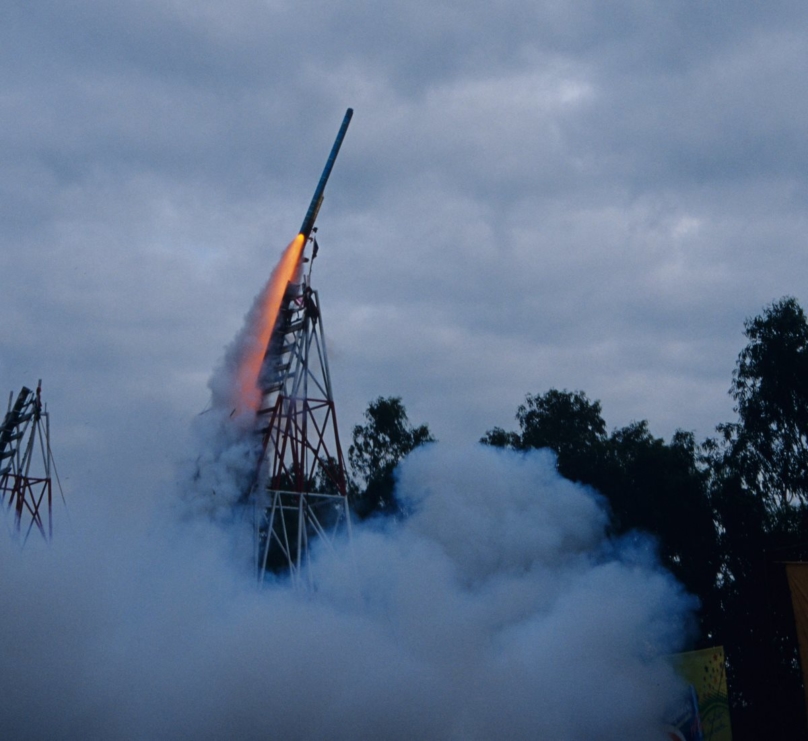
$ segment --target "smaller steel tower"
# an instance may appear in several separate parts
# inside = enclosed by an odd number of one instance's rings
[[[12,534],[24,545],[31,533],[36,529],[47,542],[53,537],[52,508],[52,472],[55,472],[50,446],[49,415],[41,400],[41,380],[34,391],[26,387],[22,388],[14,402],[12,393],[9,398],[8,410],[0,427],[0,499],[3,505]]]

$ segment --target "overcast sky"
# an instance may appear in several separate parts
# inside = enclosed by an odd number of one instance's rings
[[[5,393],[43,378],[57,463],[71,497],[95,493],[121,503],[162,490],[185,451],[190,421],[208,402],[207,380],[285,245],[297,232],[346,107],[356,111],[318,219],[321,250],[315,269],[344,444],[371,398],[400,394],[414,423],[428,422],[438,439],[474,441],[493,425],[512,427],[514,411],[526,394],[567,387],[601,400],[609,428],[646,418],[655,434],[667,437],[677,428],[694,429],[700,439],[733,416],[728,390],[745,320],[785,293],[806,301],[804,247],[808,185],[807,5],[802,1],[765,3],[668,0],[505,0],[498,2],[251,0],[4,2],[0,14],[0,389]]]

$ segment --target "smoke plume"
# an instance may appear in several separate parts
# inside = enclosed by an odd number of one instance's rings
[[[405,520],[355,528],[353,541],[316,554],[317,592],[301,593],[280,582],[258,591],[244,560],[233,559],[230,531],[203,518],[177,523],[156,511],[152,527],[133,530],[96,511],[74,512],[74,533],[56,541],[50,551],[18,553],[3,540],[0,573],[2,650],[0,737],[17,739],[270,738],[299,739],[661,739],[660,721],[680,686],[662,655],[679,649],[691,604],[672,579],[655,565],[650,549],[610,543],[603,534],[608,518],[597,494],[558,478],[551,455],[543,451],[523,455],[481,447],[453,449],[437,444],[415,451],[401,466],[397,493],[411,513]]]
[[[211,407],[195,421],[193,430],[199,455],[185,477],[189,482],[184,488],[188,505],[193,513],[205,513],[216,518],[229,519],[232,508],[249,489],[255,472],[259,450],[255,427],[255,415],[262,399],[258,384],[260,372],[272,332],[276,324],[285,291],[298,270],[305,240],[300,233],[285,249],[266,284],[254,300],[241,329],[227,349],[223,359],[210,379]]]

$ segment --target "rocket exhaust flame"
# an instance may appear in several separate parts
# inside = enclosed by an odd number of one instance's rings
[[[188,472],[187,501],[191,510],[215,519],[228,520],[232,506],[240,501],[250,486],[260,449],[260,440],[254,429],[256,415],[262,400],[260,377],[266,352],[279,317],[288,285],[301,270],[305,238],[299,234],[285,249],[265,286],[256,297],[241,329],[225,352],[223,360],[210,379],[211,401],[209,409],[195,420],[194,429],[199,454]]]
[[[261,393],[257,383],[271,336],[276,324],[286,288],[299,267],[303,249],[312,232],[324,195],[324,191],[354,112],[349,108],[346,112],[298,235],[286,249],[258,301],[258,306],[250,314],[247,340],[244,344],[235,382],[235,411],[238,416],[247,411],[257,411],[261,402]]]
[[[280,319],[287,287],[302,271],[303,251],[312,234],[327,183],[354,111],[348,108],[298,235],[287,247],[263,290],[256,298],[239,333],[227,349],[222,363],[210,379],[211,399],[209,413],[199,417],[196,432],[202,442],[199,455],[191,473],[194,506],[201,511],[208,511],[214,517],[225,517],[229,507],[239,501],[250,487],[261,445],[254,428],[256,416],[262,402],[261,375],[274,331]]]
[[[242,348],[242,354],[235,377],[234,402],[235,412],[239,415],[247,411],[257,412],[261,401],[261,392],[258,386],[258,381],[266,350],[277,321],[286,288],[299,269],[305,241],[304,234],[298,234],[296,238],[288,245],[257,301],[256,309],[250,315],[247,321],[252,323]]]

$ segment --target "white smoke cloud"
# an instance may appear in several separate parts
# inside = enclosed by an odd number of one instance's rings
[[[156,512],[152,528],[135,530],[98,512],[73,513],[74,531],[44,551],[15,552],[4,539],[0,571],[1,691],[0,737],[20,739],[267,738],[310,739],[489,739],[660,739],[659,721],[680,685],[661,655],[680,648],[691,603],[672,580],[649,560],[621,553],[604,539],[606,517],[596,494],[558,478],[550,455],[542,451],[525,456],[478,447],[452,451],[438,444],[416,451],[401,467],[398,492],[413,512],[404,522],[356,528],[352,544],[317,555],[318,592],[300,593],[281,583],[257,591],[248,567],[249,552],[232,559],[233,532],[203,520],[170,522],[164,511]]]
[[[239,372],[248,354],[262,353],[265,345],[260,339],[263,312],[267,294],[276,279],[277,266],[262,290],[256,295],[239,331],[226,349],[223,357],[214,371],[208,383],[211,394],[210,406],[193,423],[194,448],[200,452],[184,473],[182,489],[183,498],[192,514],[206,514],[211,517],[228,520],[233,505],[238,503],[249,489],[256,467],[260,447],[255,432],[255,412],[250,408],[238,409]]]
[[[214,519],[229,521],[234,507],[250,489],[260,450],[259,440],[254,431],[255,414],[250,410],[235,416],[226,406],[214,405],[194,420],[193,429],[196,449],[201,451],[194,461],[188,463],[182,476],[181,495],[190,516],[205,515]]]
[[[257,409],[262,398],[258,383],[268,339],[275,323],[280,297],[291,287],[290,278],[299,282],[302,263],[298,260],[304,239],[299,235],[287,246],[265,285],[255,298],[236,336],[226,349],[223,357],[208,383],[211,393],[210,408],[194,422],[193,428],[197,449],[201,452],[185,476],[186,482],[182,488],[192,512],[199,513],[203,511],[214,518],[229,519],[231,508],[244,498],[251,488],[260,452],[258,437],[255,433]],[[278,304],[271,310],[272,295],[277,297]]]

